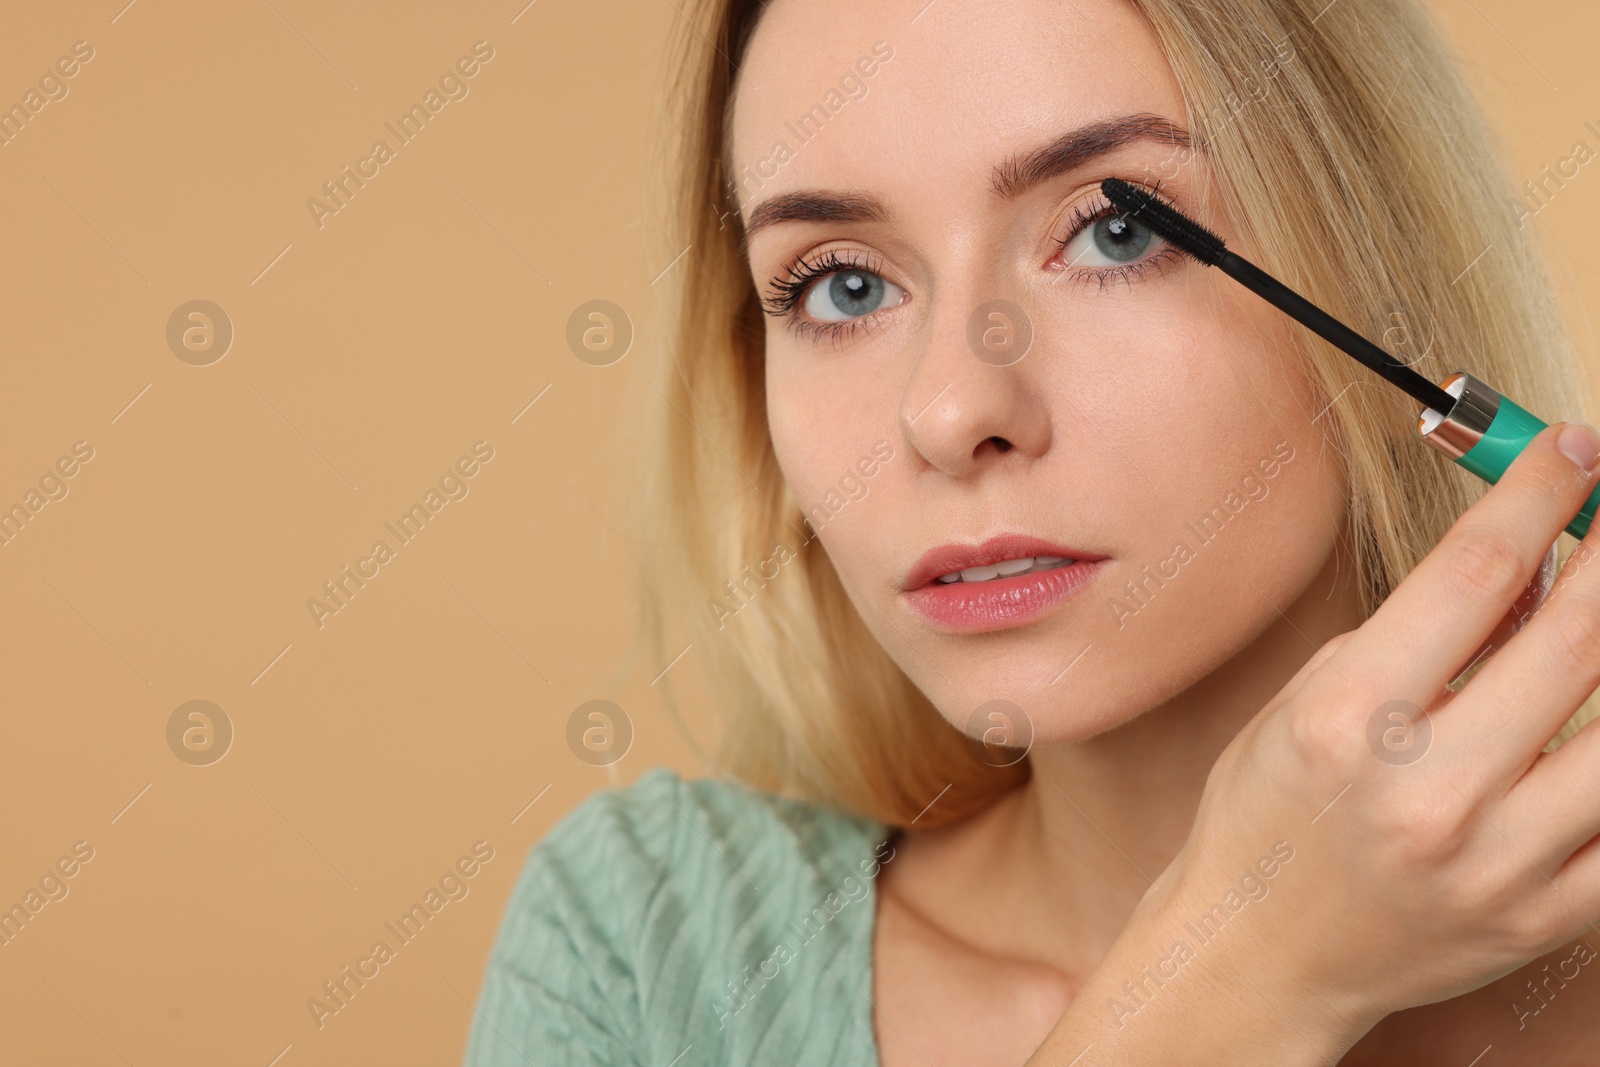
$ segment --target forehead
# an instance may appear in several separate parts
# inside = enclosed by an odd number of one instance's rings
[[[757,27],[741,64],[731,128],[732,177],[741,203],[747,206],[773,195],[821,186],[891,189],[912,184],[958,189],[988,188],[995,163],[1098,120],[1138,113],[1162,116],[1183,125],[1183,98],[1153,31],[1126,0],[893,0],[871,4],[855,0],[772,0]]]

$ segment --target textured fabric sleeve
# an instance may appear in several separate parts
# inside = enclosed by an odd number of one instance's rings
[[[670,769],[655,767],[629,786],[593,794],[530,851],[493,945],[467,1042],[466,1067],[828,1067],[877,1063],[870,1005],[861,992],[871,986],[872,880],[884,857],[872,858],[886,828],[832,810],[766,795],[729,781],[682,779]]]
[[[509,901],[489,959],[467,1042],[465,1067],[637,1067],[638,1003],[632,963],[626,956],[627,936],[638,894],[648,893],[659,872],[639,854],[625,798],[612,791],[593,795],[559,823],[530,853]]]

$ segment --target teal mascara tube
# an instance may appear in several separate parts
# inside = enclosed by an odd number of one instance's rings
[[[1416,433],[1459,465],[1493,485],[1525,447],[1547,424],[1469,373],[1457,370],[1439,386],[1455,401],[1445,414],[1428,407],[1420,414]],[[1587,533],[1600,501],[1600,486],[1596,487],[1566,531],[1580,540]]]

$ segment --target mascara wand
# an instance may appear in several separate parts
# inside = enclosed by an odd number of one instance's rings
[[[1548,425],[1464,370],[1455,371],[1440,384],[1434,384],[1243,257],[1227,249],[1222,239],[1150,192],[1115,177],[1101,182],[1102,192],[1124,215],[1135,219],[1203,265],[1217,267],[1251,291],[1285,312],[1424,405],[1418,421],[1417,435],[1471,473],[1493,485],[1536,434]],[[1580,539],[1586,534],[1600,502],[1598,485],[1566,531]]]

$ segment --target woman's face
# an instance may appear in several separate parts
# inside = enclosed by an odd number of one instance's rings
[[[1007,700],[1027,711],[1037,744],[1077,739],[1122,723],[1181,691],[1246,648],[1323,573],[1344,515],[1344,485],[1323,445],[1294,322],[1219,272],[1187,260],[1148,231],[1115,219],[1098,185],[1110,175],[1152,187],[1246,254],[1215,197],[1199,199],[1206,158],[1182,144],[1183,98],[1152,32],[1122,0],[1010,0],[997,6],[942,0],[863,4],[838,0],[775,0],[764,15],[740,68],[731,147],[755,284],[769,307],[765,342],[767,406],[776,456],[864,622],[948,719],[965,729],[988,701]],[[997,546],[1002,560],[1058,556],[1014,577],[979,568],[958,584],[937,581],[969,550],[1006,536],[1031,539]]]

